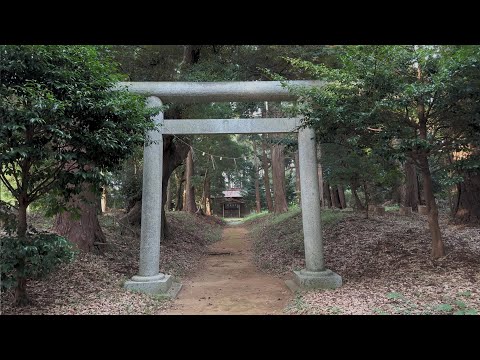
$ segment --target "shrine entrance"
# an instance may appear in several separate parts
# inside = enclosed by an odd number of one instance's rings
[[[308,288],[336,288],[342,285],[341,277],[324,266],[322,237],[320,219],[320,198],[318,180],[315,135],[314,129],[307,127],[301,127],[302,121],[301,117],[289,118],[208,119],[184,119],[178,120],[164,119],[163,112],[152,118],[161,131],[152,131],[148,133],[149,142],[145,145],[144,154],[140,257],[138,274],[124,284],[126,289],[175,297],[182,285],[175,283],[170,275],[159,273],[161,230],[163,155],[163,134],[183,135],[190,134],[237,134],[298,133],[298,139],[300,170],[302,216],[305,250],[305,269],[294,271],[293,278],[298,286]],[[169,102],[196,103],[200,102],[291,101],[297,98],[277,81],[257,81],[253,82],[224,82],[216,83],[194,82],[138,82],[120,83],[119,86],[126,86],[130,92],[147,95],[147,106],[156,107],[163,105],[162,101]],[[290,85],[319,87],[325,84],[321,81],[290,81]]]

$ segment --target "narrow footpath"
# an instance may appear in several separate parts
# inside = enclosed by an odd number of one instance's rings
[[[255,266],[251,258],[251,242],[246,229],[240,225],[235,225],[224,228],[222,240],[210,246],[208,254],[202,267],[197,273],[190,277],[182,280],[183,286],[172,308],[168,310],[166,314],[277,314],[282,314],[285,306],[289,299],[293,296],[282,280],[260,272]]]

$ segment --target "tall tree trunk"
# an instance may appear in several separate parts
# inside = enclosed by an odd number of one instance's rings
[[[297,149],[294,154],[295,175],[295,188],[298,205],[301,206],[301,192],[300,179],[299,158],[299,150]],[[322,188],[322,192],[320,194],[321,199],[322,199],[323,189],[324,188],[319,185],[320,188]],[[320,180],[319,183],[320,185]]]
[[[284,145],[277,144],[277,145],[272,146],[272,157],[271,161],[272,165],[272,175],[274,190],[274,213],[277,214],[284,213],[288,211],[288,207],[286,199],[285,172],[285,166]]]
[[[401,200],[402,206],[408,207],[412,207],[412,211],[417,211],[419,202],[418,189],[418,182],[416,170],[415,166],[411,159],[410,159],[405,162],[404,166],[405,178],[405,183],[403,187],[402,185]]]
[[[191,213],[196,213],[197,209],[195,201],[195,190],[194,186],[192,182],[192,178],[194,173],[194,169],[193,156],[192,150],[190,150],[187,156],[185,176],[186,180],[185,189],[185,206],[186,206],[184,210]]]
[[[457,184],[456,185],[456,194],[453,196],[452,213],[456,221],[464,223],[476,224],[480,224],[480,170],[474,171],[470,170],[461,172],[463,181]],[[480,159],[480,149],[472,145],[469,152],[460,152],[454,153],[451,159],[451,163],[458,160],[467,158],[471,160],[474,159]]]
[[[328,207],[331,208],[333,207],[333,204],[331,196],[330,187],[329,183],[328,182],[324,182],[323,190],[324,188],[323,195],[324,199],[326,199],[328,204]]]
[[[181,172],[183,173],[179,176],[177,172],[176,175],[175,174],[177,181],[178,184],[176,200],[176,205],[175,210],[178,211],[182,211],[183,209],[183,187],[182,185],[185,180],[184,176],[184,172]]]
[[[29,300],[27,296],[26,288],[27,280],[24,274],[25,270],[25,262],[24,257],[20,258],[16,267],[16,277],[17,285],[15,291],[15,306],[23,306],[28,304]],[[24,196],[20,196],[19,200],[18,211],[17,235],[20,240],[26,240],[27,224],[27,210],[28,204],[26,200],[26,193]]]
[[[204,187],[204,194],[205,202],[204,211],[206,215],[212,215],[211,193],[211,180],[209,176],[207,178],[206,176]]]
[[[170,211],[171,210],[172,198],[172,188],[171,190],[172,184],[172,180],[171,176],[170,176],[167,183],[166,198],[166,211]]]
[[[344,191],[343,186],[339,185],[337,185],[337,191],[339,199],[339,202],[342,209],[345,209],[346,207],[346,203]]]
[[[480,224],[480,174],[466,172],[463,174],[463,182],[459,183],[457,186],[458,191],[456,205],[454,211],[455,219],[463,223]]]
[[[102,189],[101,202],[101,212],[103,213],[107,212],[107,190],[105,185]]]
[[[417,154],[420,165],[420,169],[422,173],[425,200],[428,212],[428,219],[429,227],[432,239],[432,257],[436,259],[445,256],[444,244],[441,235],[438,219],[438,210],[433,191],[432,177],[431,176],[428,160],[428,155],[425,150],[421,150]],[[428,141],[427,132],[427,119],[425,111],[425,107],[420,98],[417,108],[417,114],[419,121],[419,132],[420,138],[424,141]],[[421,69],[418,65],[418,77],[421,82],[422,80]]]
[[[273,203],[271,195],[270,187],[269,172],[268,160],[266,152],[266,145],[263,141],[262,144],[262,164],[264,171],[264,180],[265,194],[267,205],[268,210],[269,212],[273,212],[274,208],[273,207]]]
[[[261,211],[261,201],[260,197],[259,178],[258,159],[257,154],[256,143],[254,140],[253,142],[254,158],[255,178],[255,188],[256,208],[256,213],[260,213]]]
[[[366,219],[370,218],[369,217],[369,203],[370,197],[368,185],[366,181],[364,181],[363,184],[364,193],[365,197],[365,205]]]
[[[341,208],[340,200],[339,198],[338,191],[336,186],[331,186],[330,189],[330,194],[332,201],[332,205],[336,208]]]
[[[358,195],[357,190],[359,186],[356,180],[352,180],[350,184],[352,190],[352,194],[354,198],[355,204],[355,208],[361,211],[365,210],[365,208],[362,203]]]
[[[106,243],[106,239],[98,220],[97,213],[96,196],[91,188],[92,184],[84,183],[80,194],[73,196],[70,200],[68,206],[79,208],[80,219],[76,219],[72,213],[68,212],[61,213],[56,216],[54,224],[54,231],[59,234],[65,237],[71,242],[75,244],[80,250],[87,252],[93,251],[95,243]]]
[[[441,235],[438,219],[438,210],[433,191],[432,179],[429,167],[427,155],[424,152],[419,155],[423,180],[424,193],[428,214],[428,221],[432,239],[432,257],[436,259],[445,256],[444,244]]]

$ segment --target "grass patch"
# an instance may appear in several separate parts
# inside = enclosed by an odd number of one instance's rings
[[[243,218],[243,223],[248,223],[255,220],[259,219],[270,214],[266,210],[259,213],[252,213],[248,215]]]
[[[295,207],[289,211],[276,216],[268,213],[248,223],[253,226],[251,233],[253,240],[253,244],[254,260],[257,266],[266,272],[281,275],[290,271],[300,269],[304,267],[304,249],[303,228],[301,212],[301,208]],[[322,210],[321,217],[323,228],[327,228],[331,226],[341,219],[346,215],[344,212],[329,210]]]

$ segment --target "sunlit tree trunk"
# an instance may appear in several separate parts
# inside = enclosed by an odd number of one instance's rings
[[[279,144],[272,146],[272,157],[271,161],[272,165],[272,174],[274,190],[274,213],[277,214],[283,213],[288,211],[288,207],[286,199],[285,176],[285,167],[284,146]]]
[[[265,194],[267,206],[269,212],[273,212],[274,208],[273,207],[273,201],[271,195],[270,185],[269,172],[268,160],[266,152],[266,147],[265,143],[262,142],[262,164],[264,171],[264,180]]]
[[[184,210],[191,213],[196,213],[197,209],[195,201],[195,189],[193,184],[192,179],[194,172],[194,167],[192,150],[190,150],[187,156],[185,176],[186,180],[185,185],[185,208]]]
[[[253,143],[254,157],[255,177],[255,188],[256,208],[256,212],[259,213],[261,212],[261,201],[260,196],[259,177],[258,160],[256,147],[256,143],[254,140]]]

